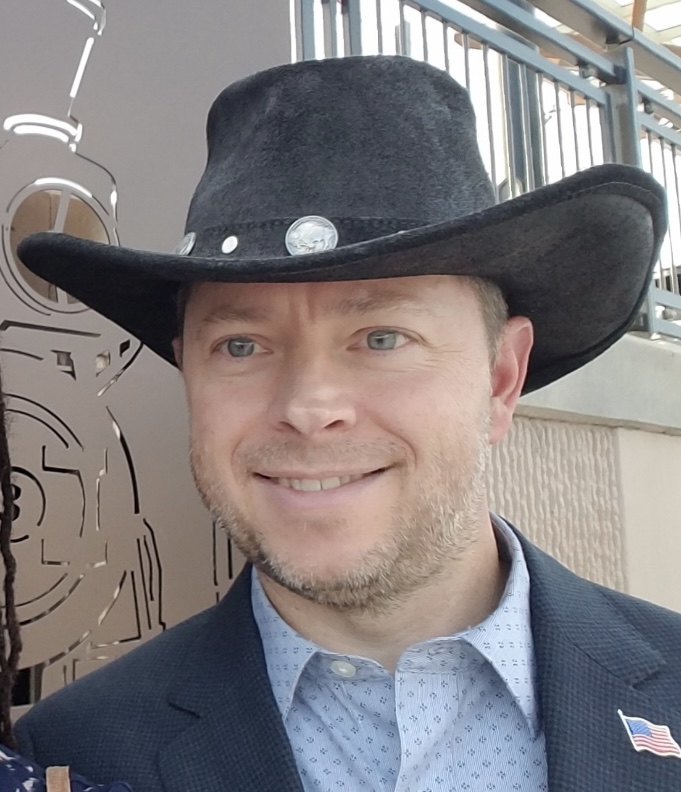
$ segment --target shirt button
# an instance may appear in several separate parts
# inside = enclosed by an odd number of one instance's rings
[[[333,660],[330,665],[332,672],[339,676],[346,678],[351,678],[355,676],[357,672],[356,667],[350,662],[339,660]]]

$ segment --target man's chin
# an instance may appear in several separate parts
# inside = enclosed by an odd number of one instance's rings
[[[360,559],[342,563],[337,558],[333,564],[325,563],[302,563],[298,560],[289,562],[279,559],[275,560],[259,558],[254,564],[258,570],[279,585],[287,589],[308,597],[315,591],[327,591],[342,590],[349,586],[357,585],[356,579],[367,577],[362,574],[358,575],[357,571],[360,564]]]
[[[262,575],[271,583],[310,602],[339,611],[355,611],[384,606],[393,594],[386,563],[367,564],[367,560],[358,554],[342,561],[336,557],[333,564],[327,561],[308,565],[292,560],[288,563],[279,558],[275,561],[270,558],[253,559],[253,563]]]

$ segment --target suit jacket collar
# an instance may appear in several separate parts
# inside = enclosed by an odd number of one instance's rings
[[[681,711],[678,698],[681,681],[680,668],[670,669],[663,656],[621,613],[611,592],[580,579],[521,537],[531,578],[531,609],[538,678],[537,683],[546,744],[550,792],[620,792],[624,790],[657,790],[667,792],[681,788],[681,759],[659,757],[648,752],[636,753],[618,713],[643,717],[655,723],[668,725],[677,740],[681,737]]]
[[[302,792],[302,785],[280,715],[269,684],[262,647],[250,604],[249,566],[239,576],[224,599],[211,612],[200,639],[187,655],[185,672],[179,675],[168,702],[176,709],[184,710],[187,716],[187,728],[171,743],[162,749],[159,758],[159,770],[167,792],[205,792],[209,790],[231,792]]]
[[[537,666],[537,681],[547,752],[550,792],[610,792],[681,789],[681,760],[634,751],[617,711],[669,726],[678,740],[681,733],[681,711],[666,693],[667,689],[677,695],[681,685],[681,673],[676,668],[671,679],[665,678],[665,661],[660,652],[626,620],[602,589],[577,577],[521,537],[531,579],[531,610]],[[250,567],[246,568],[223,601],[209,613],[201,638],[187,653],[186,670],[176,680],[169,704],[185,712],[187,727],[159,755],[159,767],[167,792],[203,792],[207,789],[239,792],[303,792],[295,762],[269,683],[264,656],[250,601]]]

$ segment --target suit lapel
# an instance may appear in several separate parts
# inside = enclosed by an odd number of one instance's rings
[[[620,613],[598,587],[579,578],[523,540],[531,581],[532,625],[538,676],[537,681],[546,745],[550,792],[628,792],[657,790],[667,792],[681,788],[681,759],[656,756],[648,752],[635,752],[617,710],[668,726],[677,740],[681,738],[681,713],[676,693],[681,687],[680,669],[669,669],[662,655]]]
[[[186,671],[174,687],[169,704],[185,713],[187,727],[159,753],[159,772],[168,792],[302,792],[302,787],[280,714],[271,692],[259,635],[252,614],[250,602],[250,577],[248,568],[240,576],[222,602],[209,613],[202,639],[189,655]]]

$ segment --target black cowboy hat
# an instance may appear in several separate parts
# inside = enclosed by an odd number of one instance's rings
[[[625,165],[600,165],[498,205],[478,151],[473,110],[467,92],[444,71],[406,57],[376,56],[305,62],[268,69],[227,87],[216,100],[207,119],[208,161],[189,208],[185,239],[172,254],[150,253],[51,233],[35,234],[22,242],[18,252],[27,267],[126,329],[167,360],[173,363],[172,338],[177,334],[176,303],[179,286],[196,281],[245,282],[341,281],[433,274],[471,275],[489,279],[501,286],[512,315],[525,315],[533,321],[536,339],[524,392],[541,387],[595,358],[628,330],[642,303],[666,228],[664,191],[648,173]]]

